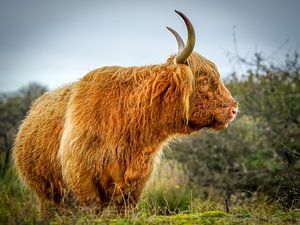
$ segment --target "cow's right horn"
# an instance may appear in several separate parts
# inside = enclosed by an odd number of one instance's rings
[[[195,41],[196,37],[195,36],[195,32],[192,24],[190,21],[182,12],[175,10],[176,13],[181,16],[185,23],[187,28],[188,33],[188,37],[186,45],[184,47],[184,41],[183,43],[182,39],[178,33],[174,30],[167,27],[169,31],[171,31],[174,35],[175,36],[178,43],[179,51],[175,58],[176,65],[177,64],[181,64],[185,63],[187,59],[190,55],[192,52],[195,45]]]

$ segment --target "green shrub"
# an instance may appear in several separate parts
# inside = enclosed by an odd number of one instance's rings
[[[153,180],[149,183],[147,188],[145,191],[139,207],[141,209],[148,213],[153,214],[167,215],[176,213],[183,212],[190,210],[191,203],[192,199],[192,191],[188,185],[188,179],[184,169],[182,165],[176,161],[172,160],[164,160],[159,167],[154,176]]]

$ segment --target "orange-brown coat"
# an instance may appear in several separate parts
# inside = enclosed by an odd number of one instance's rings
[[[100,210],[111,202],[123,207],[130,205],[135,205],[147,181],[151,175],[162,145],[170,139],[180,135],[187,135],[206,127],[217,130],[224,129],[235,116],[237,108],[237,104],[223,84],[215,65],[200,55],[194,52],[188,58],[185,64],[175,64],[173,55],[163,64],[138,67],[103,67],[90,72],[77,82],[65,86],[56,90],[46,93],[34,102],[29,113],[22,123],[17,136],[13,153],[15,163],[18,174],[27,186],[36,193],[41,203],[42,210],[46,212],[52,208],[63,207],[74,205]]]

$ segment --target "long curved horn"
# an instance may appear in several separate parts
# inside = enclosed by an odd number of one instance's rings
[[[196,37],[195,36],[195,32],[192,24],[190,21],[182,12],[175,10],[176,13],[180,16],[181,16],[185,23],[187,28],[188,33],[188,37],[186,45],[180,52],[176,55],[175,60],[177,64],[181,64],[185,63],[187,59],[190,55],[192,52],[195,45],[195,41]]]
[[[174,35],[177,41],[178,45],[178,52],[180,52],[185,46],[184,42],[183,40],[177,32],[173,29],[167,26],[166,28]]]

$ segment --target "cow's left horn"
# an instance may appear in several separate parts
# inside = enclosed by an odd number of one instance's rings
[[[180,52],[185,46],[184,42],[180,35],[173,29],[169,27],[166,27],[175,37],[177,41],[178,45],[178,52]]]
[[[185,47],[181,49],[179,49],[179,51],[175,58],[175,60],[177,64],[181,64],[185,63],[187,59],[190,55],[192,52],[195,45],[195,41],[196,37],[195,36],[195,32],[192,24],[190,21],[182,12],[175,10],[176,13],[181,16],[185,23],[187,28],[188,34],[188,39]],[[182,43],[180,43],[181,41],[183,42],[178,33],[172,29],[171,30],[168,28],[175,36],[177,40],[178,44],[178,46],[182,46]]]

